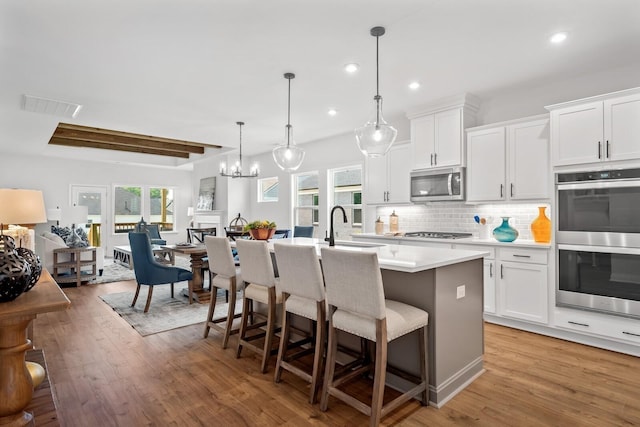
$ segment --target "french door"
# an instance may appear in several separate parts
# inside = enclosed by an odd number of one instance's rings
[[[93,186],[71,185],[71,203],[80,206],[87,206],[88,210],[88,216],[89,228],[87,231],[92,246],[101,247],[105,248],[105,253],[109,244],[110,217],[108,210],[108,205],[107,201],[108,193],[106,186]]]

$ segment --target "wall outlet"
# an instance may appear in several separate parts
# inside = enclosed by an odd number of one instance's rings
[[[464,298],[466,293],[466,289],[465,285],[462,285],[457,287],[457,293],[456,298],[459,299]]]

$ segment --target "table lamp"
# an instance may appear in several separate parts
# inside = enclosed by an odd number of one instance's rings
[[[9,236],[3,235],[4,224],[13,224],[32,225],[46,222],[46,212],[42,192],[38,190],[18,189],[0,189],[0,302],[12,301],[24,292],[30,290],[39,280],[42,269],[42,264],[38,256],[32,251],[24,247],[15,248],[15,241]]]

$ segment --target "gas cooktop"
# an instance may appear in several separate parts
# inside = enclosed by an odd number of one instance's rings
[[[425,238],[448,239],[454,239],[467,238],[472,237],[472,233],[443,232],[418,231],[419,232],[411,232],[405,233],[405,237],[420,237]]]

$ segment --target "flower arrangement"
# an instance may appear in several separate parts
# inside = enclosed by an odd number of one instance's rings
[[[243,227],[245,232],[250,230],[257,229],[276,229],[276,226],[277,227],[275,223],[267,220],[257,220],[247,224]]]

